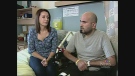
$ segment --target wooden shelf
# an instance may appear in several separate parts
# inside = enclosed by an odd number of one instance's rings
[[[34,18],[25,18],[23,19],[16,19],[19,20],[30,20]]]
[[[57,1],[59,2],[55,2],[55,6],[58,7],[68,5],[78,4],[83,3],[94,2],[92,1]]]
[[[31,18],[27,18],[23,19],[17,19],[17,24],[20,25],[34,25],[35,23],[35,19]]]
[[[17,45],[27,45],[27,42],[25,41],[17,41]]]
[[[41,9],[37,7],[31,7],[31,8],[17,9],[17,17],[20,17],[20,14],[22,16],[26,13],[32,14],[32,18],[27,18],[21,19],[17,19],[17,24],[20,25],[31,25],[35,24],[35,16],[38,9]]]
[[[17,11],[23,11],[21,12],[26,11],[32,11],[32,8],[26,8],[22,9],[17,9]]]

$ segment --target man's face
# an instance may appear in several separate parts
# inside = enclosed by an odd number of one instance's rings
[[[91,22],[90,17],[89,17],[86,15],[82,15],[80,22],[81,22],[80,25],[80,32],[84,34],[87,34],[91,33],[94,27],[93,26],[93,22]]]

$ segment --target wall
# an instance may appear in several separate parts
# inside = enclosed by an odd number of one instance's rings
[[[95,13],[96,14],[98,18],[97,29],[101,30],[106,31],[106,25],[105,21],[104,12],[103,2],[97,2],[93,3],[89,3],[83,4],[73,5],[60,7],[53,9],[49,9],[49,12],[50,10],[52,20],[51,21],[51,25],[52,27],[53,19],[56,19],[57,17],[62,17],[62,21],[63,21],[63,29],[69,31],[76,31],[80,30],[80,18],[83,13],[87,11],[91,11]],[[68,7],[72,7],[73,6],[79,6],[79,16],[65,17],[63,17],[61,16],[64,16],[63,15],[62,11],[63,13],[63,8]]]
[[[53,5],[56,5],[54,3],[58,1],[31,1],[31,3],[34,7],[35,6],[42,8],[50,9],[57,8]],[[22,27],[22,25],[17,25],[17,35],[23,32]],[[17,4],[24,6],[27,6],[27,1],[17,1]]]
[[[87,11],[91,11],[95,13],[97,15],[98,19],[97,25],[97,29],[101,30],[106,31],[106,25],[105,21],[104,14],[103,2],[94,2],[96,3],[91,3],[81,4],[68,6],[60,7],[58,7],[62,9],[61,10],[66,7],[77,6],[79,6],[79,16],[65,17],[61,18],[63,19],[63,29],[65,30],[72,31],[76,31],[80,30],[80,18],[83,13]],[[58,14],[60,12],[56,13],[58,12],[54,13],[54,14]],[[62,15],[62,12],[61,13]]]
[[[22,5],[22,1],[17,1],[17,4]]]
[[[57,8],[55,6],[55,2],[58,2],[56,1],[31,1],[31,5],[34,6],[36,6],[42,8],[50,9]],[[27,6],[27,1],[22,1],[22,5],[25,6]]]
[[[18,36],[21,32],[22,34],[22,26],[21,25],[17,25],[17,34]],[[17,1],[17,4],[22,5],[22,1]]]
[[[106,25],[105,21],[104,14],[103,2],[88,3],[84,4],[73,5],[60,7],[55,7],[54,5],[56,4],[53,4],[57,1],[32,1],[32,5],[35,6],[37,6],[41,8],[45,8],[49,10],[51,14],[51,25],[52,27],[53,20],[57,18],[57,17],[61,17],[63,22],[63,30],[72,31],[76,31],[80,30],[80,18],[83,13],[87,11],[91,11],[95,13],[98,17],[97,29],[101,30],[106,31]],[[62,17],[63,15],[63,8],[66,7],[70,7],[73,6],[79,6],[79,16],[69,17]],[[27,1],[22,1],[22,5],[24,6],[27,6]]]

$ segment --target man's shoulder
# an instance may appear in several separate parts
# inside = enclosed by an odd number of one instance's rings
[[[82,35],[83,34],[79,32],[81,31],[76,31],[76,33],[74,33],[73,38],[77,39],[75,38],[79,39],[78,38],[80,39]]]
[[[81,34],[80,31],[78,31],[74,34],[76,35],[80,35]]]
[[[101,35],[107,34],[106,33],[106,32],[101,30],[96,30],[97,33]]]
[[[108,36],[106,32],[101,30],[97,30],[97,34],[95,35],[98,35],[100,37],[108,37]]]

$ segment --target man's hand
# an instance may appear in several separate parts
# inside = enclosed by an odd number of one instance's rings
[[[44,58],[41,62],[43,66],[47,66],[48,62],[46,58]]]
[[[87,69],[87,65],[86,61],[80,60],[79,60],[77,64],[79,70],[82,71],[86,70]]]

